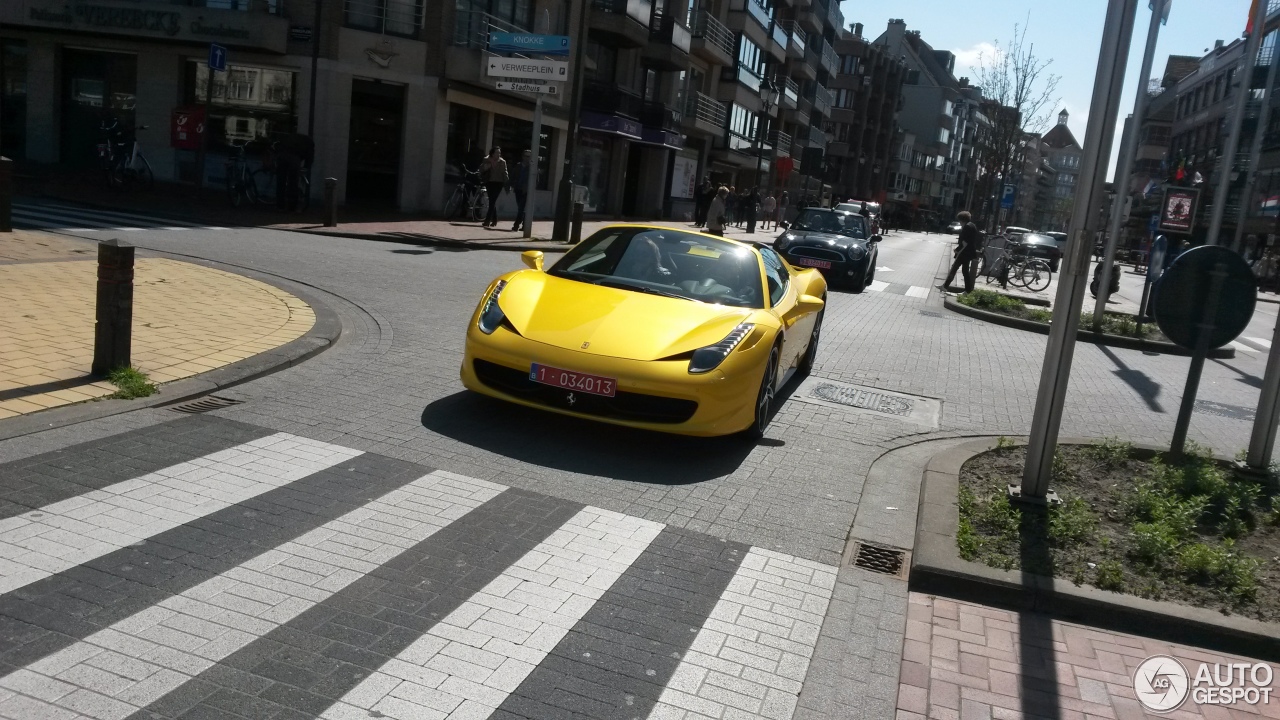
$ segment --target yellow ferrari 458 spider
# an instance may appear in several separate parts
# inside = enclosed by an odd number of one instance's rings
[[[593,420],[672,433],[709,436],[742,432],[762,436],[773,414],[776,392],[793,374],[810,372],[817,352],[827,285],[817,270],[792,268],[771,248],[662,226],[618,225],[606,227],[573,248],[545,271],[541,251],[524,253],[527,268],[500,276],[486,289],[468,327],[461,378],[468,389],[503,400]]]

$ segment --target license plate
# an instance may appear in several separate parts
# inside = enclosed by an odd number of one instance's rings
[[[576,372],[534,363],[531,367],[530,380],[555,387],[609,397],[614,397],[616,393],[616,379]]]
[[[829,261],[807,258],[796,258],[794,262],[800,265],[822,269],[831,269],[832,263]]]

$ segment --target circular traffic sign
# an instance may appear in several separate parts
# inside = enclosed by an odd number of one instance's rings
[[[1214,273],[1221,269],[1223,275],[1213,317],[1208,319],[1210,326],[1208,348],[1218,348],[1233,340],[1243,332],[1252,316],[1257,300],[1256,281],[1248,265],[1240,255],[1220,246],[1201,246],[1185,251],[1176,258],[1155,284],[1151,307],[1159,329],[1173,342],[1189,350],[1196,346],[1209,302]]]

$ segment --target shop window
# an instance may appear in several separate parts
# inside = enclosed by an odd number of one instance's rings
[[[230,144],[249,144],[249,153],[254,156],[281,135],[298,131],[295,85],[297,74],[289,70],[231,64],[226,72],[215,73],[209,123],[211,152],[226,153]],[[186,68],[185,104],[203,104],[207,94],[208,68],[203,62],[189,61]]]
[[[503,155],[512,171],[521,158],[524,151],[529,149],[532,132],[531,122],[495,113],[494,120],[492,145],[502,148]],[[549,190],[550,165],[552,141],[551,134],[553,129],[544,124],[540,129],[540,143],[538,173],[536,184],[538,190]]]
[[[588,80],[613,84],[616,80],[616,72],[618,56],[618,51],[616,47],[605,45],[592,41],[588,41],[587,53],[596,66],[594,71],[588,70]]]
[[[13,159],[25,159],[26,141],[27,69],[27,49],[24,41],[0,40],[0,154]]]

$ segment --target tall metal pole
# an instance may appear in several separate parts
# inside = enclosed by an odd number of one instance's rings
[[[1260,105],[1257,124],[1252,138],[1245,185],[1242,192],[1238,219],[1231,247],[1233,251],[1240,252],[1245,223],[1252,200],[1252,194],[1258,178],[1257,171],[1265,129],[1268,123],[1277,69],[1277,54],[1280,54],[1280,35],[1277,35],[1270,52],[1267,76]]]
[[[581,111],[588,15],[592,0],[580,0],[579,32],[572,42],[576,43],[573,73],[564,165],[557,193],[552,239],[558,242],[567,242],[569,239],[573,184],[572,180]]]
[[[1114,183],[1115,193],[1099,279],[1093,318],[1093,332],[1101,332],[1113,271],[1113,265],[1124,213],[1125,199],[1129,196],[1128,184],[1137,148],[1138,131],[1144,118],[1149,97],[1146,79],[1150,77],[1161,23],[1164,18],[1165,5],[1172,0],[1152,0],[1151,5],[1152,12],[1144,54],[1139,75],[1132,119],[1125,131],[1121,146],[1121,154]]]
[[[1230,178],[1236,155],[1246,103],[1251,92],[1252,76],[1262,38],[1264,34],[1269,0],[1259,0],[1252,25],[1253,29],[1246,42],[1238,89],[1231,117],[1231,128],[1226,145],[1221,155],[1222,173],[1215,172],[1215,189],[1209,228],[1205,244],[1218,244],[1230,182]]]
[[[322,17],[322,10],[323,0],[314,0],[315,4],[312,32],[312,50],[309,89],[308,128],[308,137],[314,138],[318,64],[320,52],[320,40]]]
[[[533,116],[530,160],[528,164],[524,216],[521,220],[523,224],[522,236],[527,239],[532,237],[532,226],[536,202],[535,195],[537,174],[540,166],[540,156],[541,144],[540,140],[543,112],[543,101],[540,94],[535,100],[535,108]]]
[[[1098,221],[1097,208],[1102,196],[1108,153],[1113,140],[1138,0],[1109,0],[1100,49],[1085,137],[1080,186],[1069,227],[1069,237],[1054,305],[1061,317],[1051,324],[1032,424],[1021,488],[1021,497],[1034,501],[1046,497],[1070,372],[1084,294],[1087,286],[1089,261],[1093,243],[1093,231]]]

